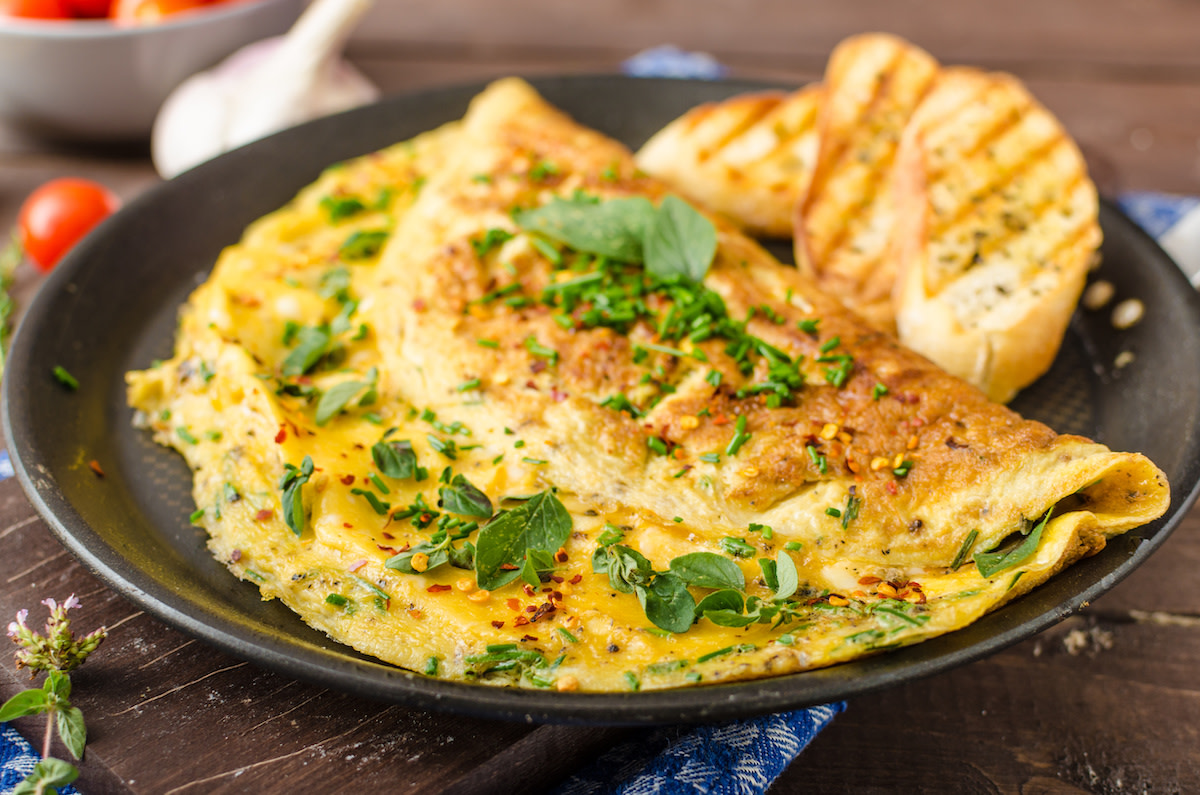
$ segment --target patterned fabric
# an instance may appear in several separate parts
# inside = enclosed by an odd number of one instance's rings
[[[752,719],[698,727],[668,727],[645,731],[609,750],[580,772],[576,773],[555,791],[555,795],[669,795],[699,793],[710,795],[757,795],[764,792],[809,742],[845,707],[844,702]]]
[[[719,79],[727,75],[728,69],[709,54],[682,50],[672,45],[663,45],[642,51],[628,59],[621,66],[625,74],[635,77],[658,77],[712,80]]]
[[[27,741],[9,724],[0,724],[0,795],[10,795],[16,786],[30,774],[41,757]],[[63,795],[80,795],[72,784],[58,790]],[[7,452],[3,458],[7,462]]]
[[[1200,198],[1172,195],[1150,192],[1128,192],[1118,197],[1118,203],[1122,210],[1134,220],[1153,237],[1160,238],[1192,210],[1200,206]]]

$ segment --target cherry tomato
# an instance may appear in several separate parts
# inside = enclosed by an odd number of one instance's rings
[[[75,16],[89,18],[103,18],[108,16],[110,12],[112,4],[112,0],[64,0]]]
[[[142,24],[154,23],[160,21],[164,18],[182,12],[204,7],[210,4],[209,0],[115,0],[112,5],[109,16],[114,20]]]
[[[72,16],[71,11],[64,0],[0,0],[0,14],[15,17],[37,19],[66,19]]]
[[[51,270],[59,259],[97,224],[115,211],[120,203],[116,196],[100,184],[80,178],[63,178],[53,180],[39,187],[28,196],[19,211],[18,228],[20,243],[27,256],[43,271]]]

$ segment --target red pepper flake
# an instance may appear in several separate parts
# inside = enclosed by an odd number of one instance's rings
[[[413,300],[412,305],[413,309],[418,312],[424,312],[427,308],[426,302],[422,299],[418,298],[418,299]]]
[[[348,569],[352,573],[357,571],[369,562],[365,559],[361,559],[356,561],[349,566]]]
[[[527,634],[521,637],[521,642],[534,642],[538,641],[538,637]]]
[[[353,527],[352,523],[347,522],[343,522],[343,527],[347,529],[352,529]]]
[[[560,563],[564,563],[569,560],[569,556],[564,548],[560,548],[555,555],[555,560]]]
[[[405,550],[400,550],[392,547],[376,544],[377,548],[391,555],[395,555],[400,554]]]
[[[279,430],[274,439],[276,444],[282,444],[286,440],[287,436],[287,430],[285,426],[281,426]]]
[[[352,485],[355,481],[355,476],[352,474],[347,474],[340,479],[344,485]]]
[[[429,586],[426,590],[431,593],[438,593],[452,590],[452,586],[448,585],[440,584],[435,584]]]
[[[535,612],[538,608],[533,605],[529,605],[525,607],[525,612],[527,612],[531,613]]]
[[[505,621],[491,621],[491,624],[494,628],[499,629],[503,628]]]
[[[582,579],[582,574],[577,574],[569,580],[570,584],[574,585],[579,583]]]
[[[242,551],[239,549],[234,549],[230,556],[230,560],[232,563],[236,563],[241,560],[242,555]]]
[[[256,521],[266,521],[272,518],[274,514],[273,509],[261,509],[256,513],[255,518]]]
[[[532,380],[527,380],[525,387],[532,390],[538,390],[538,385]]]
[[[554,402],[563,402],[569,397],[568,393],[561,391],[556,387],[551,387],[551,396]]]
[[[499,568],[506,571],[517,570],[519,567],[513,564],[507,563],[503,563]]]
[[[530,371],[535,374],[541,373],[547,369],[547,363],[542,360],[535,360],[530,365]]]
[[[516,611],[520,611],[520,603],[518,599],[514,598],[509,598],[511,599],[506,600],[506,604],[511,610]]]
[[[890,495],[894,496],[898,494],[898,488],[896,482],[893,480],[887,480],[885,486],[885,488]]]
[[[730,423],[732,421],[723,414],[718,414],[713,420],[713,424],[718,426],[722,426]]]
[[[564,582],[564,578],[560,576],[556,575],[551,575],[550,579],[557,584],[561,584]]]
[[[93,459],[88,462],[89,468],[93,471],[96,476],[102,478],[106,476],[100,465],[98,461]]]
[[[385,531],[386,532],[381,532],[381,536],[389,540],[394,540],[394,535]]]
[[[556,611],[556,607],[549,602],[548,602],[538,606],[530,620],[535,623],[547,615]]]
[[[527,596],[534,596],[535,594],[533,587],[527,584],[523,584],[522,588],[524,592]]]
[[[522,615],[516,617],[514,621],[514,626],[524,626],[530,623],[529,619]]]
[[[562,593],[556,590],[551,593],[551,599],[554,601],[561,602],[564,598]]]

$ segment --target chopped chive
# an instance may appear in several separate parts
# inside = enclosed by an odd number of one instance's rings
[[[185,442],[194,445],[198,444],[198,439],[190,433],[190,431],[185,426],[181,426],[176,429],[177,436]]]
[[[819,319],[805,319],[798,322],[797,325],[798,329],[806,333],[812,334],[818,332]]]
[[[822,354],[828,353],[842,343],[838,334],[821,345],[819,349]]]
[[[474,378],[467,381],[460,383],[456,388],[458,392],[465,392],[478,389],[481,385],[481,380],[478,378]]]
[[[557,630],[560,635],[570,643],[578,643],[578,638],[565,628],[563,627],[558,627]]]
[[[820,454],[813,445],[806,445],[806,450],[810,459],[820,474],[827,474],[827,460],[825,456]]]
[[[431,656],[427,660],[423,670],[423,673],[428,676],[436,676],[439,668],[439,659],[435,656]]]
[[[747,421],[745,415],[739,415],[735,427],[735,432],[725,451],[726,456],[734,456],[751,437],[751,434],[746,432],[746,427]]]
[[[836,518],[840,518],[842,514],[840,510],[836,508],[832,507],[826,507],[824,511],[826,515]]]
[[[349,600],[344,596],[334,593],[330,593],[325,597],[325,602],[331,605],[342,607],[347,605]]]
[[[701,655],[697,659],[697,663],[702,663],[730,653],[734,651],[735,647],[731,646]]]
[[[380,479],[377,473],[372,472],[367,476],[370,480],[381,493],[385,494],[389,494],[390,490],[386,484]]]
[[[803,546],[801,542],[795,541],[789,541],[784,544],[784,549],[791,551],[797,551],[801,550]]]
[[[548,463],[546,460],[539,459],[528,457],[523,457],[522,460],[524,462],[533,465],[544,465]]]
[[[640,690],[640,682],[637,676],[633,672],[625,671],[623,676],[630,690],[635,691],[635,692]]]
[[[482,347],[494,349],[499,349],[499,342],[495,340],[489,339],[485,339],[481,338],[476,340],[477,344]]]
[[[654,436],[647,437],[647,445],[651,450],[660,455],[667,455],[669,451],[665,442],[661,439]]]
[[[715,464],[720,462],[720,454],[713,452],[706,453],[699,456],[699,460],[707,463],[711,463]]]
[[[77,391],[79,387],[79,382],[64,368],[60,366],[55,366],[52,371],[53,376],[57,382],[66,388],[71,391]]]
[[[205,509],[199,508],[190,514],[189,521],[194,524],[204,517],[205,513]]]
[[[888,394],[888,387],[882,383],[877,382],[872,389],[872,398],[877,401],[883,396]]]

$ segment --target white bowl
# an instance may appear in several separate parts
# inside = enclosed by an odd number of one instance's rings
[[[156,25],[119,26],[105,20],[42,21],[0,17],[0,119],[18,128],[43,136],[80,140],[127,140],[147,138],[158,109],[172,89],[192,74],[209,67],[248,43],[285,32],[300,14],[308,0],[247,0],[182,14]]]

